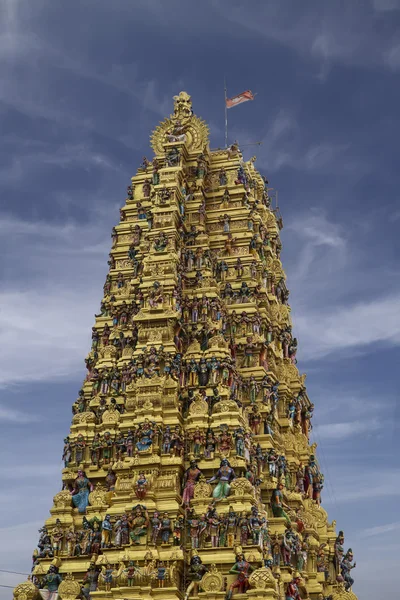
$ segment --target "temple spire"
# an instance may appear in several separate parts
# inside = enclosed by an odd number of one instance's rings
[[[72,408],[72,420],[64,441],[62,480],[33,556],[32,579],[14,588],[14,599],[34,600],[39,589],[42,599],[76,599],[82,587],[84,598],[104,600],[111,598],[177,600],[199,597],[228,600],[237,594],[270,599],[331,598],[352,600],[353,554],[345,548],[343,531],[337,534],[322,505],[324,479],[310,435],[313,408],[296,359],[298,344],[293,331],[288,286],[281,259],[280,222],[272,208],[267,179],[255,169],[255,157],[245,162],[238,143],[214,152],[209,149],[207,125],[193,113],[191,98],[185,91],[174,97],[173,113],[157,126],[150,139],[154,157],[144,158],[129,186],[118,224],[112,229],[109,269],[92,330],[92,344],[86,359],[87,372]]]

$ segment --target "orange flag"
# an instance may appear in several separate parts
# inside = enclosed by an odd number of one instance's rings
[[[226,99],[226,107],[229,108],[233,107],[239,104],[250,100],[254,100],[254,94],[249,90],[246,91],[240,94],[229,99]]]

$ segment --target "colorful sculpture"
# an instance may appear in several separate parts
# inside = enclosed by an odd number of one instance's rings
[[[77,476],[74,483],[74,488],[72,492],[71,491],[73,505],[77,508],[80,513],[85,513],[87,507],[89,503],[89,495],[92,490],[93,492],[93,486],[87,477],[84,471],[78,470]]]
[[[145,507],[141,505],[138,505],[132,509],[132,514],[130,520],[130,539],[132,544],[136,545],[140,544],[142,539],[144,535],[147,535],[147,530],[149,523],[149,518],[148,513]]]
[[[184,487],[182,497],[182,505],[188,506],[190,505],[190,501],[194,496],[194,487],[196,483],[199,479],[202,473],[201,472],[197,465],[197,461],[191,459],[190,466],[185,473],[184,478]]]
[[[291,582],[287,585],[286,590],[286,600],[301,600],[301,597],[299,591],[299,585],[301,581],[301,577],[294,577]]]
[[[290,519],[284,509],[289,507],[283,502],[283,495],[282,491],[284,487],[282,483],[279,483],[276,489],[273,491],[271,499],[271,506],[273,513],[274,517],[281,517],[285,518],[288,523],[290,523]]]
[[[250,564],[245,558],[243,553],[238,553],[236,556],[236,561],[232,568],[231,568],[228,573],[237,575],[236,580],[230,585],[225,597],[227,600],[231,599],[234,591],[238,589],[238,593],[244,594],[248,590],[249,586],[249,577],[252,570],[253,572],[253,568]]]
[[[341,574],[343,578],[346,591],[351,589],[354,582],[351,576],[351,571],[356,567],[356,563],[353,564],[353,554],[352,549],[349,549],[344,556],[341,562]]]
[[[220,467],[216,474],[208,480],[208,483],[218,480],[218,484],[213,491],[213,498],[217,500],[221,500],[225,498],[229,495],[230,487],[230,482],[236,478],[235,472],[226,458],[221,460]]]
[[[191,559],[188,573],[188,577],[190,582],[186,590],[184,598],[185,600],[189,600],[188,599],[192,592],[197,595],[199,587],[200,582],[203,576],[207,571],[207,567],[203,564],[201,559],[198,554],[194,554]]]
[[[58,574],[58,570],[56,566],[50,565],[47,573],[43,578],[40,590],[39,590],[41,598],[44,600],[57,600],[58,596],[58,588],[62,580],[62,576]]]

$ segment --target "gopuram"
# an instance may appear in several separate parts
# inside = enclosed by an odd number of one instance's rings
[[[316,456],[316,445],[309,442],[313,407],[296,364],[297,340],[293,336],[286,278],[280,258],[282,218],[272,209],[267,180],[255,169],[255,156],[245,163],[237,142],[225,149],[209,150],[207,125],[193,113],[190,95],[182,91],[174,100],[174,113],[158,125],[151,138],[154,159],[144,158],[128,189],[119,224],[112,229],[108,272],[104,286],[104,295],[92,331],[92,346],[86,358],[87,374],[74,406],[70,432],[64,439],[62,489],[54,498],[50,516],[40,530],[30,578],[14,589],[14,600],[186,600],[190,598],[205,600],[356,600],[352,590],[353,554],[320,503],[324,480]]]

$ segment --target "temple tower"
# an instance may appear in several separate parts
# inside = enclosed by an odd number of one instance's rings
[[[190,95],[182,91],[174,100],[174,113],[157,126],[150,140],[155,155],[150,163],[145,157],[129,188],[119,223],[112,231],[112,245],[103,299],[92,330],[92,347],[86,358],[87,375],[73,407],[72,425],[64,443],[62,489],[55,497],[33,557],[32,579],[14,588],[15,600],[42,598],[117,600],[202,598],[212,600],[236,597],[260,599],[353,599],[351,572],[353,566],[351,550],[345,552],[343,532],[337,534],[320,503],[323,479],[309,435],[313,406],[307,395],[305,380],[296,367],[297,341],[293,336],[286,278],[280,259],[282,218],[272,209],[267,180],[255,168],[255,156],[245,163],[237,142],[227,149],[209,150],[207,125],[193,113]]]

